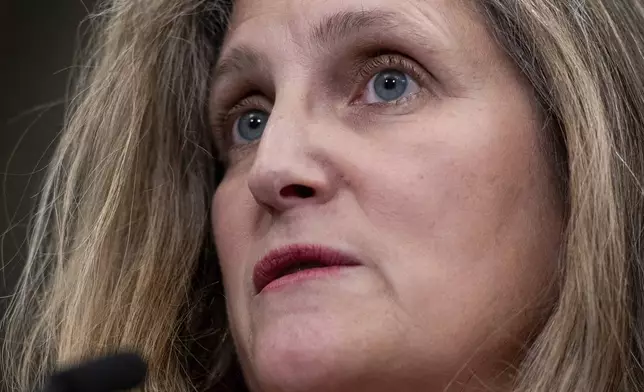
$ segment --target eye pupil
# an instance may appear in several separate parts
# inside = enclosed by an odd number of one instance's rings
[[[251,129],[255,130],[262,126],[263,122],[261,118],[256,117],[252,117],[248,119],[248,124]]]
[[[397,85],[397,81],[395,78],[389,77],[385,79],[384,84],[385,89],[390,90],[391,90],[395,89]]]
[[[408,77],[402,72],[395,70],[386,70],[379,73],[374,80],[374,91],[379,98],[385,101],[392,101],[400,98],[406,92],[408,81]]]
[[[260,138],[268,120],[268,114],[259,110],[254,110],[246,113],[239,118],[237,129],[239,137],[246,141],[253,141]]]

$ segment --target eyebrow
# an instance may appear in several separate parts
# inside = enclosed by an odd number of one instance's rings
[[[219,79],[229,74],[242,72],[245,69],[265,68],[268,63],[268,60],[264,54],[248,46],[243,45],[234,48],[220,60],[215,70],[214,76],[215,80]]]
[[[394,27],[400,23],[396,13],[379,10],[347,11],[335,13],[325,17],[315,26],[312,29],[308,41],[312,43],[327,45],[332,42],[355,34],[363,30],[378,29],[386,30]]]
[[[361,11],[345,11],[327,15],[311,29],[307,41],[310,45],[321,46],[327,46],[334,42],[366,30],[378,30],[385,31],[394,27],[400,23],[397,13],[380,10],[365,10]],[[232,49],[221,58],[215,69],[214,76],[215,80],[222,78],[233,73],[240,73],[247,69],[265,69],[269,62],[267,57],[262,53],[248,46],[242,45]]]

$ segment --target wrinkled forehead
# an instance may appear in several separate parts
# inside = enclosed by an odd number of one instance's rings
[[[480,15],[473,10],[472,1],[466,0],[236,0],[224,45],[225,47],[240,43],[245,44],[253,42],[262,47],[262,40],[282,39],[305,43],[305,39],[320,31],[320,24],[332,20],[334,15],[364,13],[363,23],[366,19],[388,19],[372,25],[381,28],[385,27],[389,24],[408,24],[411,29],[419,25],[430,30],[434,39],[441,38],[446,42],[456,40],[456,35],[462,35],[464,29],[482,25]],[[346,18],[338,22],[353,23],[357,18]],[[335,23],[334,28],[343,27],[341,23]],[[344,26],[348,32],[352,26]],[[386,18],[387,14],[392,18]]]

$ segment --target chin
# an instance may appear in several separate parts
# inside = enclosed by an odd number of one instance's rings
[[[404,337],[396,337],[377,330],[373,324],[346,320],[342,326],[337,318],[332,321],[319,319],[310,315],[306,321],[293,317],[257,330],[253,337],[253,344],[248,353],[244,371],[251,389],[256,392],[373,392],[397,390],[416,390],[459,391],[465,383],[472,381],[470,371],[462,372],[464,363],[469,363],[478,375],[483,375],[490,371],[495,372],[484,359],[488,353],[484,353],[480,358],[469,353],[454,351],[454,347],[427,347],[423,350],[410,344]]]
[[[337,390],[341,375],[354,372],[347,368],[347,361],[342,357],[347,355],[347,342],[351,341],[350,337],[343,335],[342,329],[314,319],[309,316],[309,320],[298,320],[294,317],[268,325],[256,332],[253,337],[253,345],[249,356],[251,363],[247,364],[252,377],[260,387],[261,392],[278,391],[320,391]]]
[[[383,325],[391,324],[382,317],[378,323],[365,323],[365,319],[373,319],[372,314],[383,314],[383,302],[373,299],[371,285],[358,280],[352,285],[337,284],[332,286],[325,281],[284,288],[255,299],[248,313],[251,317],[244,323],[239,323],[237,331],[241,333],[236,337],[245,360],[244,368],[248,379],[259,386],[256,390],[261,392],[284,391],[331,391],[352,390],[346,385],[350,378],[354,379],[361,374],[372,374],[365,366],[373,367],[377,365],[370,354],[384,351],[381,342],[392,340]]]
[[[369,323],[351,318],[331,318],[328,314],[300,315],[282,318],[256,330],[253,335],[252,344],[246,356],[247,362],[243,368],[254,392],[343,392],[407,390],[423,390],[426,384],[416,383],[412,378],[426,375],[424,371],[419,371],[418,362],[411,360],[414,356],[409,348],[403,346],[401,340],[379,328],[380,323]],[[408,381],[413,383],[402,388]]]

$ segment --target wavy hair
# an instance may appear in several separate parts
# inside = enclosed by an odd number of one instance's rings
[[[33,221],[27,263],[3,324],[5,331],[0,370],[5,388],[11,391],[37,390],[50,370],[78,360],[123,348],[137,348],[151,362],[147,391],[170,392],[244,390],[227,326],[222,285],[208,222],[210,198],[222,173],[210,139],[206,114],[210,76],[232,7],[232,0],[114,0],[104,3],[90,19],[93,36],[69,103],[65,127],[44,183]],[[632,392],[644,390],[644,267],[642,263],[644,222],[644,7],[641,0],[475,0],[476,8],[487,20],[490,32],[532,86],[544,116],[544,134],[567,207],[564,257],[558,278],[559,288],[557,303],[518,369],[515,392]]]

